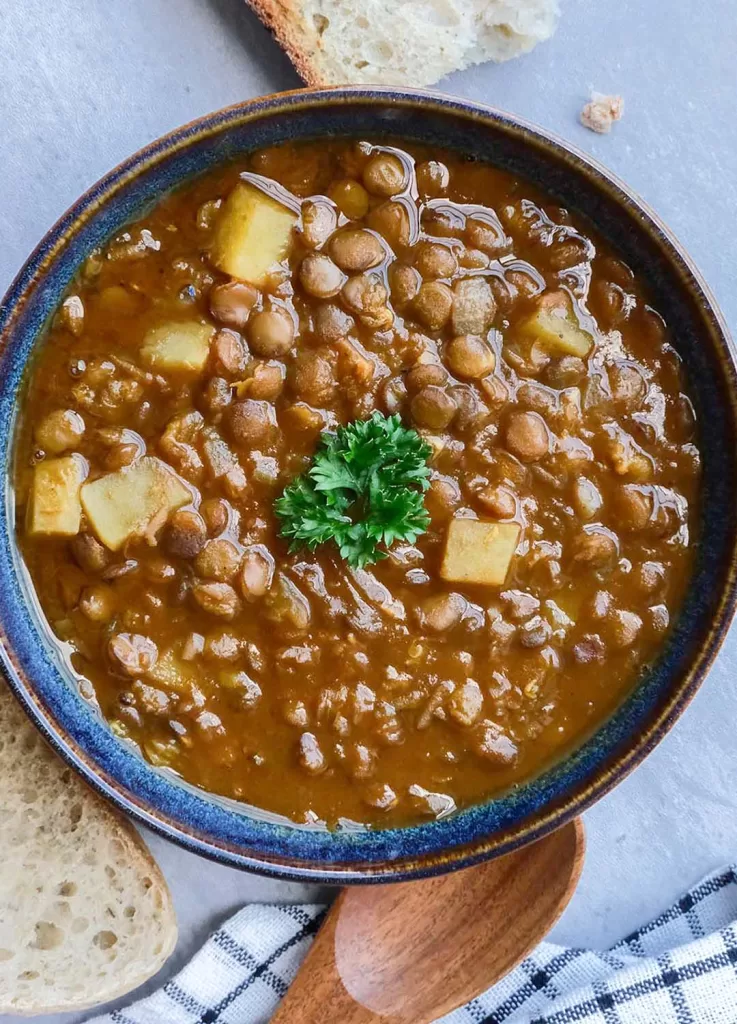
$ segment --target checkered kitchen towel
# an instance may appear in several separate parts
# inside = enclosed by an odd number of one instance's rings
[[[509,976],[472,1002],[442,1019],[444,1024],[651,1024],[737,1024],[737,867],[710,875],[659,918],[637,931],[605,953],[544,943]],[[326,909],[313,905],[274,906],[254,905],[244,908],[217,931],[184,970],[153,995],[125,1009],[95,1019],[91,1024],[266,1024],[287,988],[321,923]]]

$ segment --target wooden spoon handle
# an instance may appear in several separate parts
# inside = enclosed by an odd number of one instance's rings
[[[375,1024],[388,1018],[378,1016],[351,997],[343,985],[335,967],[335,961],[329,954],[335,947],[335,934],[343,893],[334,902],[319,932],[319,941],[314,942],[303,962],[295,979],[269,1024],[365,1024]]]

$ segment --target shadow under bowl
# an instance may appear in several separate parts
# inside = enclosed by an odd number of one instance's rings
[[[420,92],[348,88],[289,93],[245,103],[203,118],[148,146],[94,185],[43,239],[12,285],[0,308],[0,448],[7,496],[0,512],[0,658],[11,687],[52,745],[91,784],[137,820],[191,850],[232,865],[283,878],[342,883],[392,881],[448,871],[503,854],[543,836],[585,810],[636,766],[666,733],[700,685],[730,623],[734,608],[737,554],[737,383],[733,348],[720,313],[689,257],[651,211],[608,172],[565,144],[505,114],[461,100]],[[528,179],[566,207],[586,217],[648,284],[655,305],[672,326],[702,431],[703,491],[693,576],[680,613],[660,655],[618,710],[571,755],[509,794],[442,820],[400,829],[324,831],[291,825],[267,813],[209,794],[144,761],[136,749],[114,737],[96,707],[81,696],[54,643],[15,544],[11,476],[17,400],[29,356],[86,255],[177,185],[223,162],[282,141],[327,137],[392,138],[459,151]]]

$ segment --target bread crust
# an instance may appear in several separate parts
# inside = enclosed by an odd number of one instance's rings
[[[294,0],[247,0],[249,5],[263,23],[271,32],[278,43],[287,54],[306,85],[316,87],[339,84],[328,80],[320,69],[314,53],[315,48],[319,46],[319,38],[308,31],[302,14]]]

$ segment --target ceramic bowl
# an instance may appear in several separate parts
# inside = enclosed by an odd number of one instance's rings
[[[541,131],[499,112],[443,96],[388,90],[341,89],[296,92],[245,103],[201,119],[148,146],[92,187],[45,237],[21,271],[0,308],[0,450],[7,490],[0,521],[0,654],[10,684],[33,719],[62,756],[96,788],[139,821],[196,852],[277,877],[341,882],[385,881],[447,871],[508,852],[551,831],[584,810],[622,779],[666,733],[699,686],[729,625],[735,603],[737,456],[737,389],[734,354],[724,322],[692,262],[667,229],[624,185],[583,155]],[[650,286],[655,305],[675,328],[675,343],[684,363],[699,421],[703,424],[703,497],[694,575],[682,609],[661,655],[620,708],[573,755],[507,795],[440,821],[394,830],[330,832],[293,826],[271,816],[191,787],[170,772],[147,765],[135,749],[115,738],[93,704],[83,699],[58,657],[14,542],[13,502],[9,483],[17,392],[31,353],[72,277],[88,253],[173,187],[219,163],[259,147],[290,139],[316,139],[327,136],[378,138],[384,136],[454,149],[500,166],[535,183],[566,207],[585,215]]]

